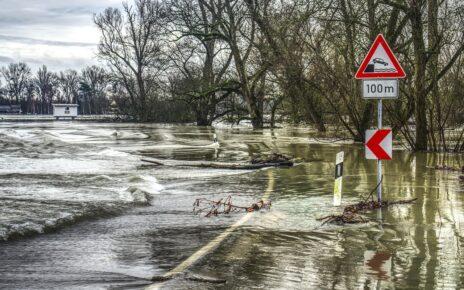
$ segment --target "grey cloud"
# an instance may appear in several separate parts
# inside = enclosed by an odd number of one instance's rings
[[[96,63],[96,57],[88,57],[94,54],[98,40],[98,31],[92,20],[93,14],[102,12],[106,7],[121,7],[121,0],[5,0],[0,0],[0,50],[0,64],[22,61],[29,63],[34,68],[42,64],[59,69],[73,68],[78,69],[87,65]],[[60,52],[55,57],[52,52]],[[37,53],[32,53],[37,47]]]
[[[7,41],[23,43],[28,44],[40,44],[44,45],[65,46],[74,46],[89,47],[93,47],[97,45],[96,43],[74,42],[55,41],[51,40],[34,39],[34,38],[23,37],[4,35],[0,35],[0,41],[3,40]]]
[[[44,57],[34,58],[27,58],[15,59],[5,56],[0,56],[0,67],[7,65],[10,63],[24,62],[31,68],[33,72],[37,71],[42,65],[46,65],[50,70],[56,71],[68,69],[72,69],[79,70],[85,66],[96,65],[102,65],[94,58],[79,58],[57,59]]]
[[[1,56],[0,54],[0,62],[3,63],[11,63],[16,61],[13,58],[5,56]]]

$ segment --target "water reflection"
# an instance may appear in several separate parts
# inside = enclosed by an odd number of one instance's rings
[[[462,197],[463,191],[456,174],[432,170],[437,163],[462,163],[462,156],[451,157],[435,154],[413,154],[403,151],[395,152],[395,160],[385,163],[385,199],[418,198],[416,204],[409,206],[397,206],[368,214],[376,222],[367,225],[338,227],[332,226],[317,228],[314,218],[333,211],[330,205],[333,166],[332,160],[337,151],[344,150],[346,155],[344,204],[352,202],[375,187],[375,162],[365,161],[363,151],[353,145],[345,145],[340,148],[328,148],[318,144],[307,146],[300,144],[280,145],[280,150],[308,160],[317,158],[322,161],[308,163],[289,169],[274,170],[277,180],[273,212],[257,217],[253,224],[237,233],[208,259],[193,269],[197,272],[229,278],[223,289],[240,288],[318,289],[322,288],[343,289],[361,288],[370,289],[401,288],[420,288],[424,289],[445,288],[460,289],[463,283],[463,258],[461,253]],[[167,285],[173,287],[187,287],[183,282],[177,281]]]
[[[132,184],[135,177],[155,177],[162,189],[151,196],[150,204],[140,207],[125,206],[106,219],[92,219],[67,225],[56,233],[0,244],[0,288],[82,288],[141,287],[149,283],[145,278],[165,273],[174,268],[241,218],[241,214],[207,219],[191,215],[192,203],[196,197],[219,198],[232,194],[236,204],[246,204],[261,198],[271,182],[274,189],[270,194],[273,205],[271,211],[256,213],[246,224],[230,234],[221,245],[187,270],[192,273],[227,279],[226,285],[216,285],[192,281],[180,277],[162,284],[166,289],[251,289],[325,289],[444,288],[459,289],[464,287],[463,256],[462,252],[464,216],[463,208],[464,186],[456,173],[436,171],[432,168],[439,163],[458,167],[464,163],[463,155],[417,154],[396,150],[392,161],[384,163],[384,195],[386,199],[418,198],[414,205],[398,206],[366,214],[373,222],[362,225],[337,226],[329,225],[321,227],[316,218],[341,211],[332,206],[333,178],[335,154],[343,149],[345,156],[343,205],[358,201],[376,186],[376,162],[365,160],[362,147],[354,144],[322,144],[308,140],[309,130],[288,128],[256,131],[245,129],[216,129],[179,126],[120,124],[87,124],[71,123],[67,129],[60,124],[12,125],[20,137],[53,135],[55,144],[32,154],[29,146],[25,156],[11,147],[16,143],[5,144],[2,158],[25,161],[19,165],[34,164],[38,167],[4,167],[2,177],[2,218],[9,214],[10,220],[24,218],[24,213],[47,217],[66,206],[71,213],[81,213],[81,207],[99,202],[120,204],[120,191]],[[305,161],[296,167],[236,172],[217,170],[146,166],[135,157],[142,155],[187,160],[246,161],[255,153],[272,151],[292,155]],[[71,163],[68,171],[46,169],[41,162],[52,158],[59,153],[67,157],[93,163],[100,173],[83,173],[79,164]],[[220,148],[209,147],[214,132],[219,136]],[[149,178],[137,185],[142,189],[154,182]],[[89,152],[106,152],[103,156],[85,155]],[[28,183],[33,183],[38,190],[31,192]],[[119,139],[110,134],[115,131],[120,132]]]

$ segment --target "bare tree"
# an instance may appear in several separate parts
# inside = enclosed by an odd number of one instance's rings
[[[85,105],[87,105],[87,114],[98,113],[103,113],[107,111],[108,101],[106,95],[106,90],[109,84],[109,76],[103,68],[96,66],[90,66],[83,69],[81,73],[79,88],[80,95],[85,99],[81,101],[82,105],[82,111],[85,112]]]
[[[26,90],[27,84],[31,76],[31,71],[29,67],[24,63],[20,62],[18,63],[12,63],[7,66],[9,67],[4,67],[0,70],[5,80],[7,92],[10,97],[10,101],[14,99],[17,105],[20,103],[20,99],[23,98]]]
[[[73,70],[67,70],[63,72],[60,72],[59,78],[59,82],[62,94],[62,97],[65,102],[70,103],[77,103],[78,92],[80,80],[77,71]]]
[[[437,55],[444,44],[442,36],[438,35],[437,17],[440,5],[435,1],[419,0],[403,1],[381,0],[380,2],[396,9],[402,12],[406,16],[410,23],[410,29],[411,41],[413,49],[413,63],[414,67],[413,74],[413,94],[414,100],[415,134],[415,139],[412,145],[414,150],[428,150],[429,130],[429,122],[435,122],[427,118],[427,112],[428,96],[431,92],[435,97],[435,101],[438,92],[436,86],[458,59],[464,51],[464,41],[462,41],[462,30],[457,32],[461,41],[458,45],[454,45],[454,51],[448,59],[439,67],[437,60]],[[429,47],[426,46],[426,31],[429,36]],[[431,21],[428,25],[428,31],[424,28],[426,21]],[[439,2],[444,6],[446,1]],[[427,79],[428,74],[432,80]],[[424,12],[427,8],[428,15]]]
[[[305,59],[305,35],[311,33],[308,24],[311,17],[319,7],[324,7],[323,3],[302,1],[288,1],[282,4],[279,12],[274,8],[279,6],[276,1],[268,0],[245,0],[253,20],[257,24],[267,43],[264,48],[267,56],[272,58],[273,65],[272,68],[278,78],[282,90],[287,97],[291,99],[292,112],[295,114],[303,107],[310,120],[319,131],[325,131],[325,126],[322,116],[321,107],[317,104],[316,95],[313,88],[308,84],[308,78],[306,69],[307,65],[307,59]]]
[[[136,116],[142,121],[147,121],[149,117],[149,97],[153,97],[157,88],[157,71],[162,64],[162,47],[160,39],[163,29],[163,22],[166,17],[166,12],[162,2],[149,0],[136,0],[133,6],[124,2],[122,10],[112,8],[108,8],[100,14],[94,16],[94,21],[101,33],[99,52],[100,57],[107,62],[111,70],[123,85],[129,96],[131,105]]]
[[[54,73],[49,71],[44,64],[37,72],[36,76],[34,79],[35,87],[38,96],[40,100],[40,114],[50,114],[51,110],[51,104],[53,100],[57,93],[58,87],[58,76]]]
[[[231,108],[223,108],[219,111],[218,105],[228,98],[232,92],[236,91],[236,83],[230,81],[227,74],[232,60],[232,55],[221,39],[214,35],[215,30],[222,18],[222,12],[213,4],[213,0],[173,0],[170,4],[174,24],[173,33],[181,34],[170,56],[171,61],[182,74],[182,84],[173,92],[190,105],[195,112],[197,125],[211,125],[214,120],[228,113]]]

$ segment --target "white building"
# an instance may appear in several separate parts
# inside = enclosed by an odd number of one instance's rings
[[[57,120],[60,118],[69,118],[73,119],[77,117],[78,115],[78,105],[76,104],[52,104],[53,106],[53,115]]]

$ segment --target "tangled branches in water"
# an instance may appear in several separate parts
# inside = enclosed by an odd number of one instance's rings
[[[251,164],[274,164],[274,163],[282,165],[292,166],[293,164],[291,157],[282,154],[276,153],[270,153],[272,154],[264,155],[255,155],[251,160]]]
[[[360,216],[360,212],[368,211],[386,207],[397,204],[404,204],[413,203],[418,198],[414,198],[414,199],[394,201],[384,201],[380,202],[371,200],[369,201],[362,201],[355,204],[349,205],[345,207],[343,213],[340,215],[330,215],[316,220],[323,221],[322,225],[327,223],[344,224],[365,223],[369,221],[369,220],[361,215]]]
[[[462,168],[451,167],[453,166],[441,165],[443,166],[438,165],[433,169],[437,170],[452,171],[459,171],[464,173],[464,166],[460,167]]]
[[[373,190],[372,190],[364,200],[357,203],[349,205],[345,207],[343,213],[340,215],[331,215],[327,216],[317,219],[319,221],[323,221],[322,226],[328,223],[341,224],[367,223],[369,220],[364,217],[359,213],[382,208],[397,204],[404,204],[413,203],[417,198],[407,200],[389,201],[374,201],[373,194],[382,183],[383,177]]]
[[[200,198],[196,199],[193,205],[193,213],[196,214],[206,213],[205,216],[206,217],[216,216],[220,214],[226,214],[243,211],[244,212],[251,212],[258,211],[262,209],[270,209],[271,205],[271,200],[267,201],[261,200],[257,202],[252,204],[248,207],[244,206],[239,206],[232,204],[231,196],[224,199],[222,198],[216,201],[204,198]]]

